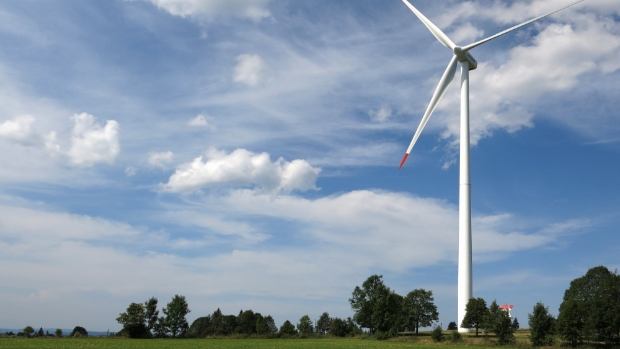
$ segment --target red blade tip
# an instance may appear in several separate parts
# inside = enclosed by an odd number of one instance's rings
[[[406,153],[403,158],[399,167],[400,170],[406,161],[409,155],[410,154]]]

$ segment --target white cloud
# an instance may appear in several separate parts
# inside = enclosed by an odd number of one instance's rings
[[[137,169],[134,167],[130,167],[132,166],[125,168],[124,173],[125,173],[127,177],[132,177],[136,175],[137,173]]]
[[[212,205],[224,202],[231,209],[248,214],[263,215],[296,222],[302,230],[301,234],[308,235],[313,239],[331,246],[334,250],[349,249],[352,254],[346,258],[350,264],[366,268],[371,266],[401,272],[415,266],[422,267],[446,261],[455,261],[458,242],[458,208],[441,200],[416,197],[403,193],[362,190],[312,200],[288,195],[274,197],[247,190],[237,190],[224,199],[218,198]],[[515,230],[517,220],[510,214],[473,217],[473,241],[475,259],[483,261],[497,259],[498,255],[540,247],[553,243],[565,232],[576,227],[569,223],[565,229],[548,232],[547,228],[532,232]]]
[[[243,83],[249,86],[254,87],[258,85],[261,82],[265,68],[265,63],[259,55],[241,54],[236,59],[238,63],[234,68],[233,77],[233,82]]]
[[[193,127],[204,127],[209,126],[208,118],[211,118],[202,114],[200,114],[193,118],[188,121],[187,125]]]
[[[617,58],[620,54],[620,38],[614,32],[620,29],[620,25],[610,20],[598,19],[588,14],[578,14],[571,17],[575,24],[552,24],[544,27],[538,35],[533,38],[530,45],[518,46],[509,51],[509,59],[499,66],[486,62],[480,63],[477,70],[471,73],[471,92],[470,96],[471,120],[471,141],[474,145],[482,138],[490,136],[494,130],[503,130],[513,133],[525,127],[532,127],[535,114],[531,107],[544,95],[552,92],[569,90],[578,86],[579,78],[585,74],[608,74],[620,70],[620,62]],[[458,111],[460,102],[458,88],[453,87],[439,104],[438,109],[447,112],[440,121],[446,127],[441,137],[458,140],[459,131]]]
[[[458,43],[465,45],[473,42],[477,39],[482,37],[484,35],[484,31],[475,27],[471,23],[467,23],[460,26],[450,33],[448,35],[453,42]]]
[[[95,123],[96,118],[89,114],[83,113],[81,114],[75,114],[73,118],[75,123],[72,133],[71,143],[71,147],[67,153],[72,164],[79,166],[88,167],[100,162],[113,163],[120,151],[118,135],[119,125],[115,120],[110,120],[106,121],[106,125],[102,128],[101,124]]]
[[[184,164],[178,167],[167,183],[160,186],[163,191],[172,192],[190,192],[199,190],[206,187],[217,185],[247,186],[254,185],[268,192],[275,192],[279,191],[288,192],[295,190],[306,191],[316,189],[315,183],[320,169],[314,168],[304,160],[295,160],[288,162],[281,158],[272,163],[268,153],[256,154],[244,149],[238,149],[229,154],[211,147],[206,153],[207,161],[203,162],[203,156],[196,158],[193,162]]]
[[[19,144],[26,146],[39,146],[43,145],[43,138],[37,133],[31,127],[35,120],[34,116],[28,115],[21,115],[11,120],[7,120],[0,124],[0,136]]]
[[[245,17],[254,20],[258,20],[272,16],[267,7],[270,0],[145,0],[173,15],[184,17],[189,16],[206,16],[211,17],[219,15],[229,15]]]
[[[384,122],[388,120],[392,115],[392,111],[393,110],[388,107],[384,106],[377,110],[371,110],[370,109],[369,114],[372,120],[376,122]]]
[[[124,299],[182,292],[197,306],[195,300],[213,297],[235,294],[258,298],[250,305],[255,311],[263,306],[262,297],[281,297],[279,305],[268,308],[272,315],[282,317],[291,313],[290,306],[302,300],[321,298],[325,303],[334,298],[341,302],[350,294],[352,288],[371,273],[383,270],[400,273],[441,263],[455,263],[458,243],[457,231],[458,207],[441,200],[417,197],[402,193],[378,191],[356,191],[315,199],[308,199],[287,195],[273,196],[249,190],[235,190],[224,196],[207,196],[196,211],[168,211],[162,218],[188,226],[196,226],[212,230],[217,234],[240,237],[252,243],[246,246],[220,244],[216,250],[202,251],[212,243],[199,237],[158,234],[120,222],[94,217],[49,211],[40,207],[30,208],[11,206],[15,204],[29,204],[23,200],[2,197],[0,207],[0,275],[5,287],[3,298],[12,300],[1,304],[3,312],[17,308],[25,303],[44,299],[64,306],[87,293],[100,293],[115,297],[109,302],[122,309],[127,303]],[[566,232],[585,226],[586,222],[558,223],[531,233],[514,231],[521,221],[508,214],[489,216],[474,216],[474,255],[477,260],[497,259],[518,251],[551,245],[562,239]],[[254,219],[258,216],[285,222],[292,227],[285,235],[291,245],[264,246],[259,243],[268,237]],[[79,312],[73,315],[85,323],[101,321]],[[214,212],[237,219],[209,217],[208,212]],[[294,315],[308,311],[313,305],[305,305],[295,311]],[[252,224],[243,222],[252,216]],[[40,274],[54,277],[41,278]]]
[[[174,156],[173,152],[169,151],[164,151],[166,152],[150,153],[148,159],[148,163],[152,166],[162,168],[167,168],[167,167],[171,162],[172,161]]]

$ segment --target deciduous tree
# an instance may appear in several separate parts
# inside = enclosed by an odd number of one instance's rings
[[[34,328],[28,325],[23,329],[23,333],[24,337],[30,337],[31,334],[35,331]]]
[[[380,295],[380,290],[385,287],[382,280],[382,275],[376,275],[376,274],[369,277],[362,285],[362,287],[356,286],[349,301],[354,312],[353,320],[362,327],[370,329],[370,334],[374,334],[376,319],[372,318],[375,314],[376,304]]]
[[[130,338],[141,338],[145,337],[148,331],[148,327],[146,326],[145,311],[144,305],[139,303],[131,303],[125,312],[118,315],[120,316],[116,319],[119,324],[123,325],[123,329]]]
[[[182,335],[187,330],[189,326],[187,321],[186,316],[190,311],[188,304],[184,296],[175,295],[165,308],[162,309],[163,313],[166,315],[165,320],[172,337],[176,337],[178,335]]]
[[[324,335],[329,331],[329,327],[331,322],[331,319],[328,312],[324,312],[320,317],[318,321],[317,322],[317,330],[316,328],[317,333],[320,333]]]
[[[258,321],[257,319],[256,329],[257,327],[257,333],[261,335],[270,335],[278,332],[278,328],[276,327],[275,322],[272,316],[270,315],[269,315],[265,317],[261,317]]]
[[[146,325],[149,330],[153,330],[158,320],[159,312],[157,309],[158,300],[156,297],[152,297],[144,303]]]
[[[434,304],[434,299],[432,295],[432,291],[427,291],[423,289],[416,289],[407,294],[407,296],[403,299],[402,306],[402,310],[404,317],[405,327],[413,331],[417,334],[420,327],[427,327],[432,325],[433,321],[438,321],[438,315],[437,308]]]
[[[533,313],[528,314],[528,324],[530,328],[530,339],[533,346],[545,346],[553,344],[555,331],[555,318],[549,313],[548,308],[543,305],[540,301],[533,307]]]
[[[297,323],[297,329],[300,334],[310,334],[314,332],[313,325],[312,321],[308,315],[305,315],[300,318],[298,325]]]
[[[601,342],[609,346],[620,345],[620,275],[616,272],[612,272],[603,266],[592,268],[582,277],[573,280],[564,295],[563,301],[560,306],[557,324],[557,330],[562,337],[574,346],[585,341]]]
[[[483,327],[486,316],[487,316],[488,310],[485,300],[481,298],[470,298],[466,306],[466,312],[465,316],[462,321],[461,327],[466,328],[475,328],[477,337],[478,335],[479,328]]]
[[[234,332],[241,334],[256,334],[256,328],[257,318],[252,310],[248,310],[238,315],[236,321],[237,326]]]

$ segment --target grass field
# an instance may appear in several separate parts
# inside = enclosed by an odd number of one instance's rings
[[[245,348],[268,349],[279,349],[298,348],[302,349],[321,348],[353,348],[370,349],[387,348],[394,349],[405,348],[428,349],[457,349],[461,348],[476,349],[500,348],[492,344],[493,338],[476,338],[466,335],[463,341],[458,343],[453,343],[449,341],[444,341],[440,343],[433,343],[427,333],[420,336],[403,336],[386,341],[379,341],[374,339],[348,338],[298,339],[154,339],[141,340],[118,338],[64,338],[60,339],[54,338],[0,338],[0,349],[8,348],[23,349],[56,349],[65,348],[69,349],[94,348],[114,349],[119,348],[142,349],[174,349],[178,348],[189,349],[201,348],[230,349]],[[516,346],[500,347],[502,348],[523,348],[529,346],[526,336],[529,332],[519,331],[515,333],[517,340]]]
[[[34,339],[0,338],[0,348],[56,349],[65,348],[69,349],[78,348],[107,348],[164,349],[181,348],[185,349],[210,348],[235,349],[240,348],[274,349],[297,348],[303,349],[318,348],[366,348],[370,349],[383,348],[397,348],[435,349],[445,347],[452,348],[467,347],[471,349],[471,345],[459,344],[449,344],[449,345],[414,342],[408,341],[385,341],[353,339],[199,339],[163,340],[101,339],[97,338],[79,339]],[[498,347],[490,345],[475,345],[475,347],[481,349]]]

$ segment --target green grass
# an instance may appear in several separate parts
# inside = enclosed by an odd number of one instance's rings
[[[360,339],[356,338],[338,339],[329,338],[323,339],[183,339],[179,340],[165,339],[136,340],[130,339],[102,338],[63,339],[51,338],[32,338],[28,339],[18,338],[0,338],[0,348],[56,349],[65,348],[69,349],[78,348],[106,348],[164,349],[181,348],[185,349],[204,348],[218,348],[227,349],[246,348],[269,349],[299,348],[303,349],[318,348],[367,348],[371,349],[380,348],[389,348],[397,349],[402,348],[433,349],[444,348],[449,349],[468,348],[475,347],[475,349],[500,348],[490,343],[478,343],[474,344],[469,342],[457,343],[444,342],[436,344],[401,337],[395,340],[385,341],[379,341],[372,339]]]

